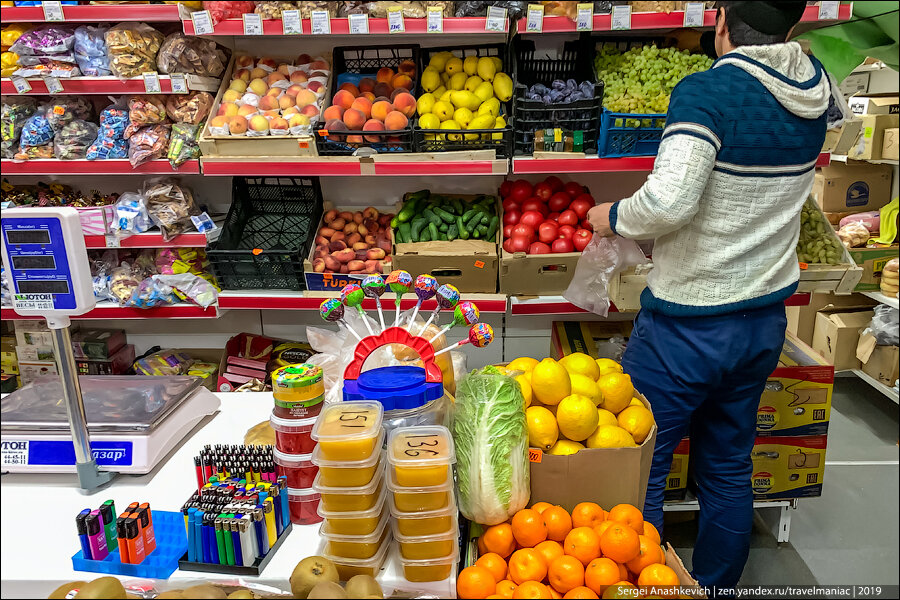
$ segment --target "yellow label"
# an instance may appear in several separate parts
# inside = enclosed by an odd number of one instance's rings
[[[864,130],[864,137],[867,138],[872,138],[873,136],[873,128],[871,127],[866,127]]]

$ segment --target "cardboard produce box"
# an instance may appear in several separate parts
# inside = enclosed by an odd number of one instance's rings
[[[509,295],[558,295],[564,293],[571,282],[581,252],[532,255],[528,255],[523,252],[511,253],[501,248],[500,269],[500,292]]]
[[[834,311],[823,311],[818,313],[812,346],[813,350],[821,355],[837,371],[860,368],[860,363],[856,356],[856,348],[859,340],[860,330],[868,325],[874,315],[874,310],[865,310],[846,312],[838,309]]]
[[[883,151],[884,133],[886,129],[897,128],[900,123],[900,114],[878,114],[876,115],[866,115],[862,117],[862,133],[859,142],[853,145],[847,155],[850,158],[865,160],[879,160],[883,158]]]
[[[884,135],[882,145],[882,159],[887,160],[896,160],[900,159],[900,128],[895,127],[893,128],[884,129]]]
[[[821,496],[825,466],[827,435],[816,436],[772,437],[757,437],[751,453],[753,464],[752,486],[756,500],[770,500]]]
[[[861,212],[879,209],[890,201],[892,169],[889,165],[878,165],[855,163],[846,164],[833,163],[816,171],[812,192],[820,208],[825,212]]]
[[[889,93],[887,94],[857,94],[850,97],[847,102],[851,112],[855,115],[859,116],[866,115],[879,115],[896,114],[900,113],[900,97],[895,93]]]
[[[393,268],[406,270],[415,277],[419,274],[429,274],[438,279],[441,284],[453,284],[463,293],[496,293],[499,264],[499,258],[497,252],[497,243],[480,240],[457,240],[451,241],[400,243],[394,244]]]
[[[889,387],[893,387],[900,374],[900,349],[896,346],[877,345],[876,339],[870,332],[860,336],[856,351],[856,357],[862,362],[862,371]]]
[[[814,293],[810,295],[809,305],[785,307],[788,320],[787,331],[808,346],[812,346],[817,312],[837,308],[843,308],[849,310],[870,308],[877,305],[876,301],[865,296],[854,294],[837,295],[832,293]]]
[[[856,264],[863,269],[862,277],[853,290],[857,291],[876,291],[880,290],[881,273],[885,264],[890,260],[897,257],[900,247],[895,245],[875,248],[853,248],[848,251]]]
[[[686,497],[689,460],[689,456],[690,442],[689,438],[684,438],[679,443],[674,450],[672,465],[669,473],[666,479],[666,485],[664,495],[665,500],[669,501],[678,500],[682,500]]]
[[[769,378],[760,399],[757,414],[757,435],[761,437],[771,436],[819,435],[827,433],[829,421],[835,369],[812,349],[789,333],[785,340],[778,365]]]
[[[614,337],[621,337],[626,339],[630,336],[633,325],[632,321],[554,321],[551,325],[551,339],[549,356],[557,360],[569,354],[580,352],[587,354],[595,358],[615,358],[610,356],[608,344],[610,339]]]

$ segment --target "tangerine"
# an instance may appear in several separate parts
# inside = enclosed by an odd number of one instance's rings
[[[574,556],[585,566],[600,555],[600,539],[594,531],[589,527],[576,527],[567,535],[564,544],[564,551],[567,555]]]
[[[611,585],[606,590],[600,597],[605,600],[636,598],[638,597],[638,591],[636,586],[626,580],[622,580]]]
[[[490,552],[480,556],[475,563],[476,566],[484,567],[490,571],[494,577],[496,583],[505,579],[507,574],[507,562],[497,553]]]
[[[564,555],[564,551],[562,545],[558,542],[551,540],[545,540],[534,547],[534,549],[543,555],[548,566],[554,559]]]
[[[575,506],[572,512],[572,517],[573,527],[592,527],[607,519],[606,513],[599,505],[593,502],[582,502]]]
[[[477,548],[479,556],[488,553],[488,551],[484,544],[484,535],[477,537]]]
[[[642,535],[644,532],[644,521],[641,511],[632,505],[628,504],[620,504],[613,507],[609,512],[607,516],[607,520],[619,522],[627,525],[633,529],[637,534]]]
[[[548,532],[546,524],[541,513],[532,509],[522,509],[514,515],[511,522],[513,534],[516,540],[522,547],[532,548],[539,543],[547,539]]]
[[[619,563],[624,564],[636,557],[640,551],[640,541],[637,533],[630,526],[617,522],[610,525],[599,539],[600,543],[600,548],[603,555]]]
[[[481,599],[493,594],[496,589],[496,582],[490,571],[483,567],[477,566],[471,566],[462,570],[457,577],[457,594],[460,599]]]
[[[541,513],[545,510],[552,507],[553,505],[547,502],[538,502],[531,506],[531,509]]]
[[[486,552],[493,552],[498,554],[505,559],[511,555],[515,549],[515,540],[513,535],[512,526],[508,523],[503,523],[487,528],[482,535]]]
[[[642,572],[644,568],[652,564],[660,563],[663,558],[660,551],[660,547],[651,539],[643,535],[639,535],[639,540],[640,548],[638,556],[627,562],[626,565],[629,570],[636,575]]]
[[[549,583],[553,589],[563,594],[577,587],[584,585],[584,575],[585,571],[584,566],[581,561],[573,556],[563,556],[555,559],[549,566],[547,575]]]
[[[573,528],[572,518],[566,510],[559,506],[554,506],[547,509],[541,513],[547,528],[547,539],[559,542],[563,542],[566,536]]]
[[[513,593],[512,598],[516,600],[541,599],[549,600],[553,598],[547,586],[537,581],[527,581],[517,586]]]
[[[599,599],[599,596],[586,586],[579,586],[566,593],[563,597],[564,600]]]
[[[602,536],[602,535],[609,526],[613,524],[613,521],[603,521],[592,528],[598,536]]]
[[[602,595],[609,586],[614,584],[622,579],[618,564],[611,559],[603,557],[592,560],[585,569],[585,585],[598,595]]]
[[[653,524],[648,521],[644,521],[643,526],[643,534],[653,540],[657,544],[661,545],[661,537],[659,532]]]
[[[562,600],[563,596],[562,594],[555,590],[552,586],[548,585],[546,586],[549,592],[552,599],[555,600]]]
[[[638,586],[642,587],[663,586],[675,586],[679,585],[678,576],[672,568],[662,564],[651,564],[643,569],[640,573],[637,580]]]
[[[509,560],[508,567],[509,576],[512,581],[518,585],[528,581],[542,581],[546,575],[548,567],[543,555],[532,548],[524,548],[513,553]]]
[[[510,580],[504,579],[496,584],[495,593],[500,596],[506,598],[512,598],[514,590],[517,588],[516,584]]]

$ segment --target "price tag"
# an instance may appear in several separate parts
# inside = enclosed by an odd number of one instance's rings
[[[211,19],[210,12],[207,10],[192,12],[191,17],[193,23],[195,35],[209,35],[213,34],[214,30]]]
[[[252,13],[246,13],[242,15],[243,21],[243,31],[244,35],[263,35],[262,19],[260,14]]]
[[[45,21],[64,21],[65,19],[63,12],[62,6],[60,1],[44,1],[42,4],[43,12]]]
[[[593,31],[593,3],[577,3],[576,30],[579,31]]]
[[[59,79],[55,77],[44,77],[44,82],[47,88],[49,94],[58,94],[63,92],[63,87]]]
[[[684,10],[684,27],[702,27],[704,23],[705,10],[705,6],[703,2],[686,2]]]
[[[808,268],[808,263],[800,262],[798,262],[800,270],[807,270]]]
[[[427,9],[427,24],[426,31],[429,33],[443,33],[443,9],[439,6],[429,6]]]
[[[185,75],[180,73],[172,73],[170,76],[171,93],[178,94],[187,94],[189,90]]]
[[[401,33],[405,32],[405,26],[404,17],[400,6],[393,6],[387,11],[388,27],[388,33]]]
[[[631,5],[612,5],[611,20],[611,30],[631,30]]]
[[[146,72],[142,74],[144,84],[145,92],[149,94],[157,94],[161,93],[161,86],[157,72]]]
[[[823,1],[819,1],[818,20],[836,20],[839,16],[839,9],[840,1]]]
[[[348,14],[349,30],[350,34],[369,34],[368,16],[367,14]]]
[[[315,35],[326,35],[331,33],[330,22],[330,17],[328,11],[322,10],[310,11],[311,33]]]
[[[542,32],[543,25],[544,11],[543,5],[528,4],[526,32]]]
[[[480,260],[474,262],[474,265],[476,268],[483,269],[485,265],[485,262]]]
[[[541,449],[537,448],[528,448],[528,457],[530,462],[535,463],[542,463],[542,457],[543,453]]]
[[[282,10],[283,32],[286,35],[297,35],[303,33],[302,25],[302,21],[299,10]]]
[[[12,82],[18,94],[24,94],[30,92],[32,88],[27,80],[21,77],[11,77]]]
[[[485,23],[485,31],[504,32],[506,31],[507,16],[507,9],[498,6],[490,5],[487,12],[487,17]]]
[[[106,234],[105,239],[106,247],[111,248],[115,248],[119,247],[119,241],[117,237],[113,234]]]

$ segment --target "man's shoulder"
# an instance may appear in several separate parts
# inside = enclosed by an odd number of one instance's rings
[[[728,65],[719,66],[685,76],[675,87],[672,93],[704,94],[726,90],[739,81],[745,81],[752,78],[744,70]]]

